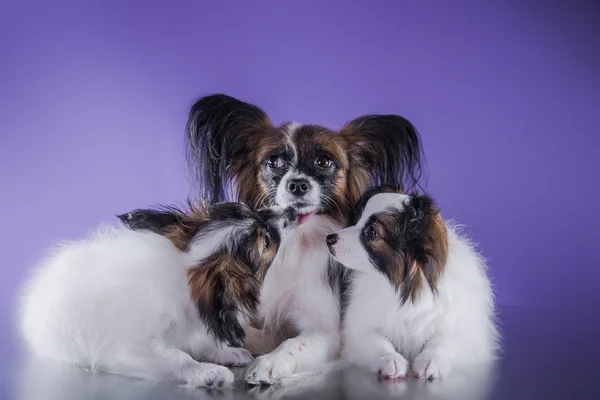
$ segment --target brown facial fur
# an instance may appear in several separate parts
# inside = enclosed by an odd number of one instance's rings
[[[413,195],[411,201],[403,212],[393,211],[386,211],[373,215],[365,227],[373,226],[378,233],[374,240],[363,239],[363,243],[376,267],[380,270],[401,293],[402,302],[409,300],[415,301],[426,284],[436,293],[439,279],[443,273],[447,259],[448,249],[448,240],[447,231],[438,209],[434,208],[429,197]]]
[[[354,119],[337,132],[318,125],[302,125],[290,133],[290,124],[284,124],[276,128],[263,110],[251,104],[223,94],[217,94],[199,98],[190,110],[187,127],[188,160],[202,196],[212,202],[230,200],[247,202],[255,207],[275,205],[275,192],[281,176],[265,175],[265,166],[270,156],[286,156],[291,164],[306,176],[314,178],[315,174],[308,166],[313,165],[318,151],[326,153],[336,162],[335,175],[329,176],[319,205],[308,204],[318,208],[318,212],[329,214],[345,224],[349,209],[367,188],[383,184],[398,184],[407,187],[417,183],[421,176],[421,144],[419,136],[412,124],[401,116],[393,115],[367,115]]]
[[[247,164],[247,170],[254,171],[255,181],[249,180],[240,181],[239,193],[250,197],[245,199],[252,202],[257,207],[264,207],[274,202],[274,194],[277,189],[276,185],[266,177],[263,168],[267,158],[273,155],[283,155],[290,168],[294,168],[312,177],[321,185],[321,190],[325,198],[324,203],[327,212],[340,220],[344,220],[349,210],[349,204],[345,197],[347,179],[348,159],[344,140],[334,132],[326,128],[316,125],[305,125],[300,128],[292,135],[287,132],[285,124],[275,132],[271,132],[260,137],[252,166]],[[335,164],[335,171],[333,176],[326,176],[320,181],[319,170],[313,166],[314,160],[322,155],[329,157]],[[251,188],[260,188],[260,193],[256,196]]]

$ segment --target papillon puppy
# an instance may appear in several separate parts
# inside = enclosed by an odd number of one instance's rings
[[[448,374],[452,369],[472,366],[492,360],[498,349],[498,335],[494,320],[494,296],[486,271],[486,264],[470,242],[455,227],[444,220],[430,197],[417,194],[409,195],[390,187],[379,187],[366,193],[358,203],[350,218],[351,226],[327,236],[327,244],[335,260],[353,270],[343,325],[343,345],[342,358],[369,368],[384,378],[393,379],[406,377],[412,363],[412,370],[418,378],[431,380]]]
[[[242,203],[222,203],[208,206],[190,206],[189,212],[173,208],[134,211],[120,216],[125,226],[104,228],[93,233],[89,238],[64,244],[40,266],[24,287],[20,317],[22,335],[34,354],[96,371],[200,387],[230,385],[235,377],[229,369],[218,365],[245,365],[252,360],[251,354],[241,347],[245,336],[242,326],[246,317],[255,314],[263,279],[280,246],[295,228],[297,219],[295,210],[256,212]]]
[[[259,356],[247,370],[246,381],[252,384],[271,384],[295,373],[320,367],[340,354],[340,315],[345,270],[331,259],[325,240],[327,235],[345,226],[350,207],[369,186],[389,182],[415,183],[421,177],[421,143],[418,133],[409,121],[397,115],[367,115],[351,121],[338,132],[319,125],[304,125],[296,123],[285,123],[276,127],[262,110],[255,106],[225,95],[211,95],[198,100],[191,108],[187,125],[188,160],[195,180],[203,196],[213,201],[223,201],[229,198],[250,203],[257,207],[273,206],[292,207],[297,211],[299,227],[281,248],[266,276],[261,294],[258,318],[252,320],[245,346]]]

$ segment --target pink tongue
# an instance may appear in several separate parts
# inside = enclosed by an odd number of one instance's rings
[[[299,214],[298,217],[298,225],[301,225],[308,221],[314,214],[315,216],[316,211],[308,214]]]

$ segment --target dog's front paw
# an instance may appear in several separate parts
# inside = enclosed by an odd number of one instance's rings
[[[378,359],[374,366],[375,371],[377,372],[379,376],[385,379],[392,379],[405,378],[409,370],[409,364],[407,360],[401,355],[397,353],[390,353]]]
[[[293,357],[282,354],[274,353],[269,354],[258,357],[252,365],[248,369],[246,373],[246,382],[253,385],[269,385],[280,382],[282,378],[291,376],[295,370],[295,361]]]
[[[187,380],[187,384],[197,387],[228,387],[232,385],[234,381],[234,375],[232,371],[225,367],[209,364],[204,364],[195,370]]]
[[[252,362],[254,359],[252,355],[248,350],[241,348],[223,347],[215,356],[214,362],[218,364],[226,365],[231,366],[245,366]]]
[[[441,357],[425,352],[423,352],[415,358],[412,368],[417,378],[425,380],[432,380],[440,378],[448,373],[448,368],[446,362]]]

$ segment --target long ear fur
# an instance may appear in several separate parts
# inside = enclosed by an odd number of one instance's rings
[[[259,301],[258,296],[260,284],[257,280],[250,276],[236,274],[241,270],[225,251],[220,251],[207,258],[199,265],[188,270],[188,283],[192,299],[195,303],[200,316],[206,324],[208,329],[216,339],[227,343],[233,347],[242,347],[245,337],[245,333],[238,318],[239,310],[244,309],[251,314],[255,312]]]
[[[159,209],[139,209],[123,214],[117,216],[127,227],[133,230],[149,230],[159,234],[163,234],[173,226],[181,222],[181,220],[184,214],[181,210],[169,207],[164,207]]]
[[[407,220],[404,235],[407,249],[405,265],[408,270],[403,283],[403,301],[407,301],[409,294],[416,295],[408,288],[412,285],[410,277],[417,275],[409,271],[413,268],[419,268],[423,277],[434,293],[437,293],[437,283],[444,270],[447,259],[448,249],[448,237],[445,225],[439,211],[435,206],[433,201],[429,196],[414,194],[404,210]]]
[[[187,251],[190,240],[199,228],[208,218],[206,205],[201,203],[194,204],[188,201],[188,206],[186,210],[173,206],[160,206],[154,209],[137,209],[131,212],[116,216],[128,227],[133,230],[148,230],[164,236],[172,242],[176,247],[182,251]]]
[[[228,200],[228,194],[232,192],[233,184],[237,181],[256,180],[256,176],[250,176],[252,168],[248,167],[252,156],[256,150],[258,138],[267,130],[274,128],[267,115],[258,107],[223,94],[216,94],[201,98],[192,106],[188,116],[186,139],[188,151],[188,164],[195,182],[199,187],[201,196],[209,202],[219,202]],[[240,198],[239,193],[236,200],[252,200]]]
[[[387,185],[393,185],[408,188],[419,184],[423,171],[422,165],[424,160],[420,136],[412,124],[404,118],[396,115],[365,115],[350,122],[341,129],[340,134],[346,141],[351,165],[348,180],[348,196],[351,203],[356,202],[367,188],[374,186]]]

